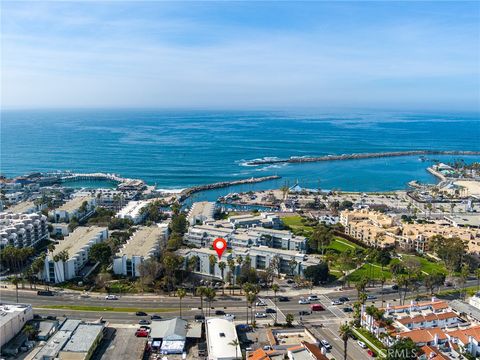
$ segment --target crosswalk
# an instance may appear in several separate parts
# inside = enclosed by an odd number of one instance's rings
[[[319,295],[319,300],[322,305],[327,309],[333,313],[336,317],[342,319],[346,319],[348,316],[341,310],[335,305],[331,305],[331,299],[330,299],[325,295]]]

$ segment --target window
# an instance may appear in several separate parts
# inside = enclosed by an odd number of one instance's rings
[[[225,333],[221,333],[219,334],[221,338],[222,336],[224,338],[225,337]]]

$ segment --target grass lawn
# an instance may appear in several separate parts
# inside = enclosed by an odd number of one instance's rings
[[[297,235],[301,235],[306,236],[312,233],[314,229],[312,226],[308,226],[303,223],[302,221],[302,217],[298,215],[294,215],[296,216],[288,216],[284,217],[281,219],[284,225],[292,230],[293,233]]]
[[[421,271],[429,274],[437,272],[440,272],[447,273],[447,272],[443,264],[438,262],[429,261],[428,259],[419,256],[411,255],[403,255],[402,258],[404,260],[408,258],[412,258],[412,257],[416,259],[420,262],[421,267]]]
[[[375,279],[380,279],[382,272],[380,267],[374,266],[370,264],[364,264],[358,269],[349,275],[349,280],[353,282],[359,281],[362,277],[367,277]],[[392,274],[387,270],[389,269],[384,269],[383,274],[387,280],[392,278]]]
[[[336,250],[336,251],[340,252],[344,252],[348,250],[363,249],[362,247],[349,241],[342,238],[336,237],[330,244],[327,248],[328,249]]]
[[[109,312],[132,312],[143,311],[147,310],[152,313],[166,312],[170,312],[177,311],[177,308],[158,308],[154,309],[154,308],[150,309],[140,308],[130,308],[99,306],[88,306],[66,305],[47,305],[45,306],[39,306],[39,308],[50,309],[61,309],[79,311],[93,311],[100,312],[98,311]]]

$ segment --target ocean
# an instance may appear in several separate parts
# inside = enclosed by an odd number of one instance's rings
[[[335,154],[426,149],[437,150],[469,150],[480,151],[480,117],[478,113],[444,113],[365,111],[346,112],[298,111],[181,111],[149,110],[10,110],[1,112],[0,170],[3,175],[13,176],[35,171],[70,170],[80,172],[113,172],[125,177],[139,178],[161,189],[175,189],[220,181],[272,175],[282,176],[279,180],[204,193],[201,197],[209,198],[233,191],[274,188],[297,182],[304,188],[338,189],[352,191],[385,191],[405,188],[408,181],[435,182],[434,178],[425,170],[431,160],[452,161],[458,156],[432,156],[424,163],[417,157],[382,158],[300,164],[283,164],[256,166],[246,166],[246,160],[265,158],[287,158],[293,156],[317,156]],[[466,161],[480,161],[480,156],[463,156]]]

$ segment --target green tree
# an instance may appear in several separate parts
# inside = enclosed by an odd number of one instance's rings
[[[274,302],[276,310],[277,310],[277,294],[280,289],[278,284],[273,284],[272,286],[272,290],[274,293]],[[275,325],[277,322],[277,312],[275,312]]]
[[[34,340],[37,334],[38,334],[38,330],[32,325],[30,324],[26,324],[23,329],[23,333],[27,336],[29,340]]]
[[[461,239],[457,237],[449,238],[448,239],[441,235],[436,235],[431,238],[429,245],[431,249],[436,253],[438,257],[444,261],[446,267],[450,274],[456,271],[459,271],[466,253],[467,243]]]
[[[239,339],[235,339],[228,343],[228,345],[236,347],[235,348],[235,350],[236,354],[235,359],[238,359],[238,348],[240,344],[238,340]]]
[[[230,277],[232,284],[231,283],[232,287],[231,288],[234,295],[235,289],[235,266],[235,261],[231,258],[230,257],[227,261],[228,267],[229,267]]]
[[[222,291],[222,295],[226,294],[225,293],[225,283],[224,272],[227,265],[224,261],[220,261],[218,264],[219,268],[221,272],[222,281],[223,281]]]
[[[294,318],[293,314],[289,313],[285,316],[286,322],[287,327],[292,327],[293,325]]]
[[[324,282],[328,280],[329,276],[329,268],[327,263],[323,262],[321,262],[321,263],[307,267],[304,271],[304,277],[308,280],[312,281],[313,285],[317,285],[321,282]]]
[[[111,263],[112,251],[111,247],[106,243],[102,242],[102,243],[93,244],[89,251],[88,255],[90,259],[101,264],[104,267],[110,264]]]

